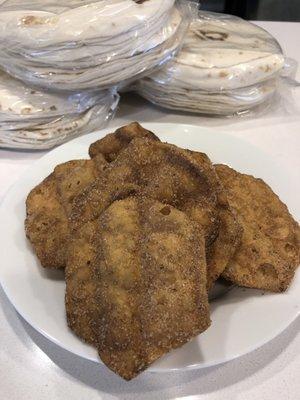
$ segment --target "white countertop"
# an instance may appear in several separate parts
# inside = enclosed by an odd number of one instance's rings
[[[296,320],[293,324],[274,340],[252,353],[223,365],[186,373],[159,374],[145,373],[130,383],[124,382],[105,368],[79,358],[59,348],[31,328],[15,311],[0,288],[0,335],[1,339],[0,354],[0,396],[2,400],[87,399],[175,399],[196,400],[200,399],[245,400],[295,400],[300,398],[300,319]],[[212,127],[223,130],[254,144],[270,154],[290,172],[288,177],[291,190],[296,187],[295,202],[300,200],[299,192],[300,172],[300,115],[295,106],[300,107],[300,94],[296,93],[293,100],[290,92],[285,96],[285,100],[266,114],[251,118],[229,119],[210,119],[197,116],[176,114],[158,109],[136,96],[130,95],[123,96],[117,116],[110,126],[119,126],[129,121],[147,121],[185,123]],[[21,152],[0,150],[0,199],[5,192],[33,161],[41,157],[46,152]],[[257,23],[266,29],[278,39],[287,55],[300,62],[300,23],[261,22]],[[1,254],[1,262],[5,262],[5,255]],[[296,76],[300,81],[300,70]]]

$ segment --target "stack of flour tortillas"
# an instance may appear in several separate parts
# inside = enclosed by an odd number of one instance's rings
[[[145,98],[163,107],[184,111],[221,115],[240,113],[244,112],[259,104],[266,102],[273,95],[276,90],[279,75],[284,65],[284,59],[280,46],[272,36],[262,29],[246,21],[232,16],[212,13],[200,12],[198,18],[193,21],[185,38],[183,48],[174,60],[158,71],[136,82],[136,90]]]
[[[104,126],[105,122],[111,117],[118,103],[118,94],[108,90],[95,92],[56,93],[44,91],[34,88],[29,88],[20,81],[0,71],[0,146],[11,148],[18,148],[43,149],[52,147],[57,144],[86,132],[91,132]]]
[[[195,112],[216,115],[242,114],[271,98],[276,91],[285,60],[280,47],[274,38],[262,29],[248,22],[232,16],[198,11],[193,0],[25,0],[0,0],[0,66],[5,72],[0,72],[0,147],[42,149],[50,148],[78,135],[102,128],[114,113],[119,99],[117,92],[127,88],[134,89],[148,100],[164,107],[185,112]]]
[[[5,6],[0,14],[0,63],[10,74],[29,83],[57,90],[101,89],[122,83],[156,67],[173,56],[180,43],[179,34],[185,19],[183,14],[175,4],[175,0],[125,0],[71,1],[63,1],[54,7],[48,0],[44,5],[42,1],[32,1],[32,7],[25,1],[26,6],[15,10]]]
[[[191,9],[189,1],[179,0],[43,0],[0,0],[0,66],[6,73],[0,71],[0,147],[43,149],[50,148],[78,135],[102,128],[114,113],[119,99],[117,91],[128,83],[151,72],[173,58],[181,45],[190,22]]]

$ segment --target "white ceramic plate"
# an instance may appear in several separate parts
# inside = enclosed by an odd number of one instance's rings
[[[10,190],[0,206],[0,252],[2,260],[0,271],[1,283],[8,297],[16,309],[28,323],[49,339],[63,348],[87,359],[99,362],[96,350],[80,341],[67,327],[65,316],[64,299],[65,284],[62,271],[48,271],[41,268],[30,246],[25,237],[23,223],[25,216],[25,199],[30,190],[51,172],[56,164],[72,159],[88,157],[88,145],[114,129],[109,129],[78,138],[52,151],[36,162]],[[149,370],[159,372],[207,367],[230,360],[253,350],[272,339],[289,325],[299,315],[299,303],[300,274],[299,270],[288,292],[281,294],[263,294],[261,291],[235,288],[211,304],[211,313],[212,325],[207,331],[180,349],[172,352],[154,364]],[[257,148],[241,140],[227,134],[194,126],[185,125],[152,123],[143,125],[148,129],[152,130],[163,140],[185,147],[206,152],[214,162],[226,163],[241,171],[253,174],[266,180],[288,205],[296,218],[300,217],[300,200],[298,195],[291,191],[287,171],[277,166],[276,161],[268,154],[263,153]]]

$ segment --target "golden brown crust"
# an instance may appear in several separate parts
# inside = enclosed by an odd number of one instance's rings
[[[154,140],[159,140],[153,133],[144,129],[137,123],[132,123],[128,125],[118,129],[115,133],[108,135],[91,146],[91,152],[92,160],[74,160],[58,165],[55,169],[50,182],[52,184],[43,182],[35,188],[29,196],[27,202],[27,207],[30,214],[30,218],[26,220],[26,234],[32,243],[43,266],[50,268],[64,268],[66,255],[68,231],[67,219],[71,211],[73,198],[77,196],[102,173],[107,163],[105,157],[110,160],[118,155],[130,142],[135,137],[141,137],[146,136]],[[47,209],[44,218],[41,214],[40,209]],[[39,192],[39,205],[34,199]],[[50,235],[47,235],[47,230],[46,226],[50,226]],[[53,207],[53,214],[51,218],[50,208]],[[126,193],[131,192],[129,188]],[[120,196],[117,192],[115,196]],[[50,205],[43,204],[48,202]],[[34,207],[38,207],[35,211]]]
[[[63,268],[65,264],[65,249],[67,245],[69,232],[68,227],[68,222],[64,211],[58,199],[56,188],[56,181],[53,173],[31,191],[26,200],[26,217],[25,226],[26,234],[32,245],[43,267],[48,268]]]
[[[59,199],[64,208],[67,215],[68,216],[71,211],[71,206],[73,199],[83,191],[85,187],[92,183],[99,176],[101,163],[99,160],[96,166],[93,160],[73,160],[65,163],[60,164],[55,167],[54,171]],[[104,167],[106,163],[102,157],[102,165]]]
[[[150,139],[150,140],[159,141],[158,137],[153,133],[149,131],[144,128],[137,122],[133,122],[129,124],[118,129],[113,133],[107,135],[103,138],[90,145],[89,152],[90,157],[93,158],[98,154],[102,154],[108,163],[109,162],[114,161],[123,149],[127,147],[134,138],[143,137]]]
[[[195,336],[207,329],[210,323],[207,291],[220,275],[239,285],[279,292],[286,290],[300,261],[300,228],[289,213],[287,208],[264,182],[251,176],[241,174],[224,165],[214,166],[205,154],[182,149],[160,141],[153,133],[144,129],[137,123],[131,123],[90,146],[91,160],[75,160],[57,166],[52,174],[30,192],[26,202],[27,214],[25,225],[26,232],[43,266],[51,268],[61,268],[65,266],[66,288],[65,302],[68,325],[79,337],[96,347],[103,362],[112,370],[129,381],[167,352],[181,346]]]
[[[288,287],[300,262],[300,227],[290,214],[285,204],[282,203],[278,197],[265,182],[252,176],[240,173],[224,165],[217,165],[216,170],[227,192],[230,205],[235,209],[240,223],[244,229],[241,244],[224,272],[223,277],[239,285],[277,292],[285,291]]]
[[[216,196],[205,175],[190,155],[175,146],[145,139],[134,139],[131,143],[119,156],[116,160],[108,165],[103,173],[97,180],[74,199],[71,218],[75,228],[88,221],[97,218],[105,208],[129,190],[145,195],[176,207],[183,207],[187,205],[202,204],[208,205],[216,202]],[[203,210],[201,217],[208,221],[207,216]]]
[[[70,205],[74,197],[80,193],[85,187],[96,179],[106,163],[102,155],[98,155],[96,159],[97,163],[91,160],[75,160],[64,163],[57,166],[52,174],[30,192],[26,202],[27,215],[25,223],[26,233],[33,246],[42,265],[47,268],[64,268],[66,260],[66,253],[68,245],[69,235],[68,215],[70,211]]]
[[[70,328],[82,339],[91,344],[96,345],[96,339],[92,328],[95,312],[97,305],[95,301],[95,292],[96,288],[94,280],[91,274],[90,267],[91,261],[95,256],[95,249],[92,244],[92,240],[96,232],[96,220],[87,224],[75,234],[72,237],[68,246],[67,259],[65,271],[66,288],[65,301],[67,321]]]
[[[119,129],[114,133],[109,135],[93,144],[91,147],[92,160],[74,160],[58,165],[51,176],[50,183],[47,179],[36,187],[28,197],[27,203],[27,212],[31,215],[26,220],[26,233],[32,244],[43,266],[49,268],[64,268],[65,264],[68,232],[67,219],[71,211],[71,205],[74,197],[78,196],[88,184],[92,183],[96,177],[101,174],[107,163],[105,156],[109,159],[115,155],[115,157],[127,146],[134,137],[141,137],[146,136],[154,140],[160,140],[152,133],[144,129],[137,123],[132,123]],[[41,210],[44,209],[45,216],[42,215]],[[34,200],[36,198],[40,199],[38,203]],[[46,227],[50,229],[48,236]]]
[[[71,215],[72,228],[76,230],[81,224],[96,218],[115,200],[125,197],[133,193],[140,194],[173,206],[188,213],[191,219],[195,220],[204,231],[210,263],[208,267],[209,273],[208,287],[210,287],[223,271],[237,244],[240,228],[227,203],[226,198],[210,161],[207,156],[190,152],[169,144],[138,137],[122,152],[114,162],[108,164],[100,178],[74,199]]]
[[[222,273],[235,252],[240,243],[242,232],[242,227],[238,222],[235,211],[229,205],[226,192],[222,185],[210,160],[206,154],[192,151],[192,154],[200,166],[204,169],[215,189],[217,197],[216,208],[216,222],[213,226],[217,226],[215,239],[206,247],[207,251],[208,281],[208,290],[212,287],[214,282],[219,278]]]
[[[76,312],[75,322],[80,318],[83,326],[89,322],[91,315],[94,320],[91,326],[97,338],[100,357],[108,367],[126,379],[131,379],[164,354],[174,348],[181,346],[193,337],[206,330],[210,323],[206,284],[206,269],[204,239],[197,226],[183,213],[174,208],[149,199],[135,198],[129,198],[113,203],[97,220],[82,227],[79,231],[86,232],[86,226],[93,226],[94,237],[83,234],[87,241],[82,241],[82,236],[75,247],[79,249],[72,259],[77,266],[72,269],[72,284],[76,286],[77,275],[89,262],[89,271],[94,279],[86,281],[79,278],[79,298],[84,299],[82,289],[87,282],[96,285],[94,301],[91,312],[86,319],[87,304],[79,301],[72,304],[78,309],[71,309],[68,303],[68,314]],[[69,275],[71,266],[68,262],[67,270]],[[82,258],[81,252],[88,254]],[[73,287],[72,294],[78,291]],[[85,307],[80,313],[81,306]]]

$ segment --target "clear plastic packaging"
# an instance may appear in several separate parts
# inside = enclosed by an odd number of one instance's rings
[[[115,90],[69,93],[55,93],[26,86],[20,81],[0,71],[0,147],[27,149],[48,149],[82,134],[103,128],[112,117],[117,107],[119,97]]]
[[[38,86],[60,90],[102,89],[121,84],[125,81],[135,78],[171,59],[179,47],[190,21],[190,3],[183,0],[150,0],[144,1],[120,0],[81,1],[77,0],[63,1],[29,1],[8,0],[0,2],[0,64],[7,72],[24,81]]]
[[[200,11],[197,18],[192,21],[181,50],[173,60],[158,71],[138,81],[131,87],[145,98],[158,105],[171,109],[183,111],[217,115],[243,115],[258,105],[267,104],[273,97],[279,85],[279,78],[284,70],[285,60],[280,45],[268,32],[253,24],[234,16]]]

